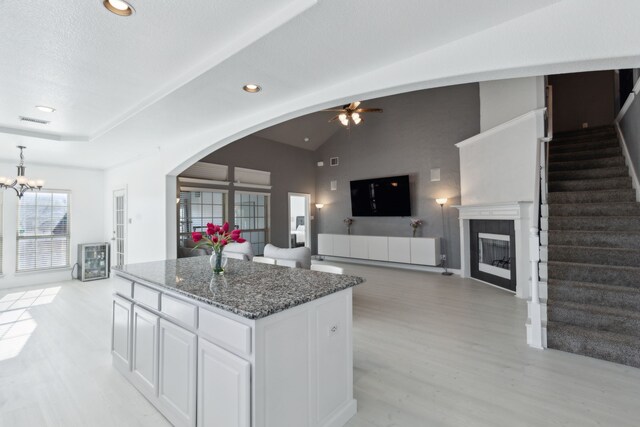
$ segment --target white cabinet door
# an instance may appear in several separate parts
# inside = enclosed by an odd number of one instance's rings
[[[327,234],[318,234],[318,254],[323,255],[329,255],[329,256],[333,255],[333,235]]]
[[[174,426],[195,426],[196,420],[196,368],[197,356],[196,352],[197,340],[196,335],[163,319],[160,319],[159,328],[159,360],[158,395],[163,414],[169,419]]]
[[[353,398],[352,386],[353,366],[353,358],[351,346],[351,325],[348,317],[351,313],[349,309],[351,300],[341,292],[341,297],[331,298],[316,309],[315,317],[317,356],[317,367],[314,373],[318,376],[313,380],[317,384],[315,388],[317,391],[315,407],[317,411],[318,426],[331,425],[328,421],[335,412]]]
[[[333,255],[341,257],[350,257],[350,235],[333,235]]]
[[[430,265],[436,266],[439,255],[439,239],[429,238],[411,238],[411,264]]]
[[[133,305],[130,301],[114,295],[112,305],[112,331],[111,350],[113,358],[113,363],[125,371],[130,371],[131,344],[131,316]]]
[[[368,251],[368,258],[372,260],[385,261],[389,261],[388,237],[372,236],[367,237]]]
[[[389,261],[403,263],[412,263],[411,254],[411,238],[399,237],[388,237],[388,249]]]
[[[139,391],[152,400],[157,394],[158,361],[158,316],[136,305],[133,311],[133,342],[132,365],[132,379]]]
[[[250,363],[206,340],[199,338],[198,343],[198,427],[250,427]]]
[[[350,248],[350,257],[352,258],[369,259],[367,236],[350,236],[349,242]]]

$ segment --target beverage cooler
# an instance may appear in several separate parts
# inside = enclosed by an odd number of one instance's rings
[[[78,278],[82,281],[88,281],[108,278],[110,273],[110,247],[109,243],[94,243],[90,244],[78,244]]]

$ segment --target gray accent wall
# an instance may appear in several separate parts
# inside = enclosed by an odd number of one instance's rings
[[[311,200],[314,200],[315,188],[315,180],[314,157],[313,152],[251,135],[230,144],[205,157],[201,161],[229,166],[229,180],[234,181],[233,171],[234,167],[249,168],[271,172],[271,209],[270,221],[271,233],[270,240],[272,244],[281,247],[289,247],[288,192],[306,193],[311,195]],[[234,220],[233,203],[236,190],[232,184],[229,188],[229,222],[233,224]],[[251,191],[251,189],[238,187],[239,191]],[[312,227],[312,235],[315,240],[315,233]],[[266,192],[269,190],[254,190],[260,192]]]
[[[325,205],[320,213],[318,228],[321,233],[347,233],[343,219],[351,216],[349,181],[399,175],[410,175],[412,216],[423,220],[424,224],[416,235],[426,237],[446,237],[449,267],[460,268],[460,246],[458,212],[452,205],[460,204],[460,172],[459,153],[455,144],[480,132],[480,105],[478,84],[468,84],[409,93],[365,101],[362,106],[384,108],[383,114],[370,113],[364,115],[365,122],[350,129],[342,128],[315,152],[314,161],[324,161],[324,166],[316,168],[316,201]],[[355,217],[351,234],[389,236],[411,236],[410,217]],[[445,207],[445,224],[443,229],[440,207],[435,202],[436,197],[447,197],[449,201]],[[440,181],[431,182],[431,169],[440,168]],[[339,166],[329,166],[330,157],[339,157]],[[331,180],[337,181],[337,191],[331,191]],[[331,126],[341,126],[338,122]]]

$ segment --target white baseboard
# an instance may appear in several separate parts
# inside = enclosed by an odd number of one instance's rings
[[[374,266],[381,267],[394,268],[419,271],[432,272],[440,273],[444,271],[442,267],[436,266],[427,266],[412,264],[397,263],[393,262],[377,261],[353,258],[347,258],[330,256],[317,255],[313,257],[316,261],[320,256],[326,261],[331,261],[348,263]],[[448,271],[459,276],[461,273],[460,269],[447,268]]]

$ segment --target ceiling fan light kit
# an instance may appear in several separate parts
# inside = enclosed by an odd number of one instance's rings
[[[345,127],[349,128],[351,123],[358,125],[365,120],[361,115],[363,113],[374,112],[381,113],[384,111],[379,108],[359,108],[361,101],[357,101],[350,104],[346,105],[339,109],[334,109],[322,110],[324,111],[337,112],[338,114],[328,121],[331,122],[338,120]]]

